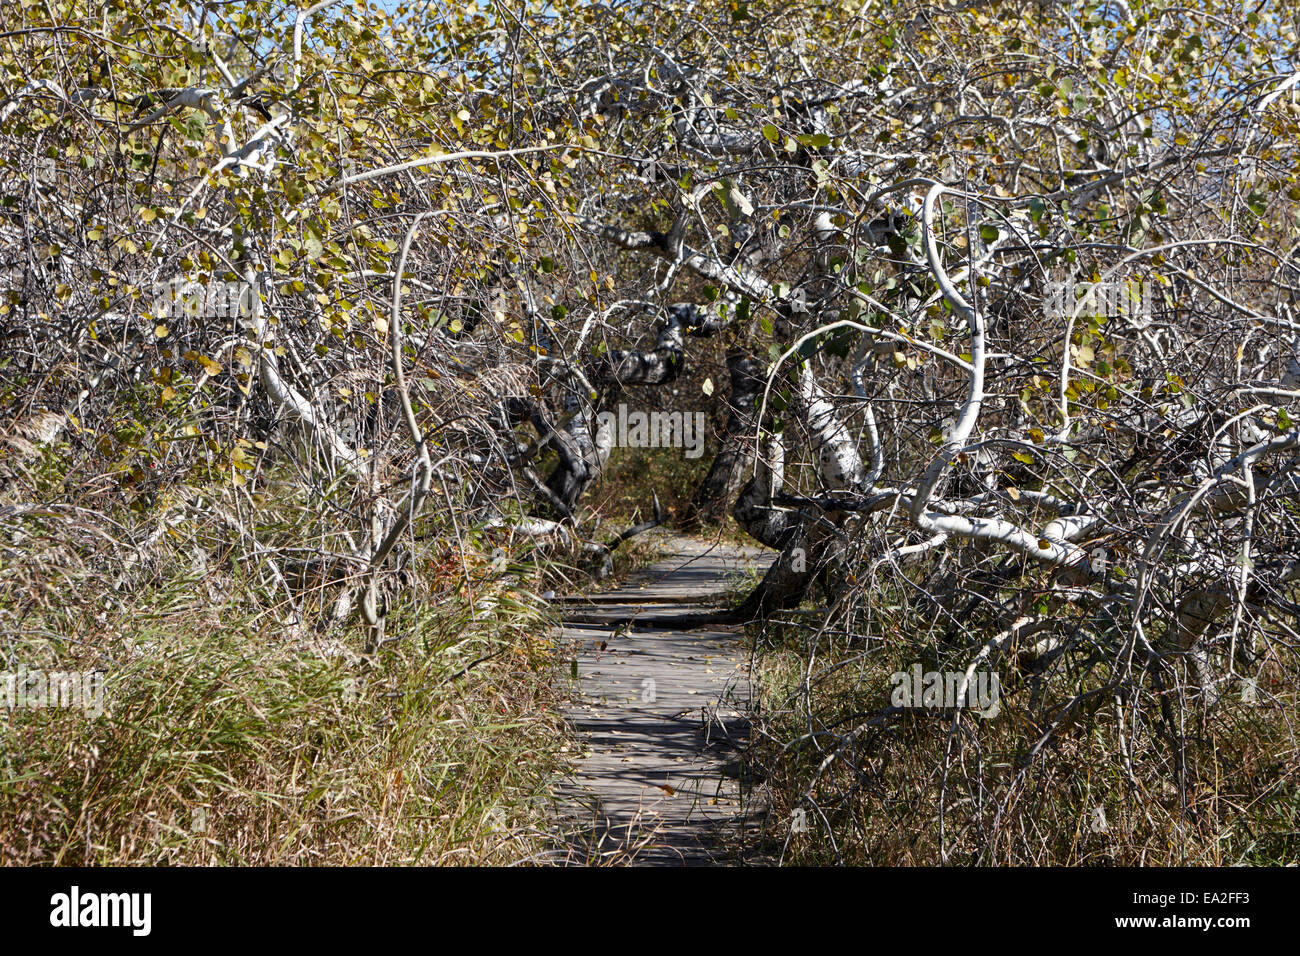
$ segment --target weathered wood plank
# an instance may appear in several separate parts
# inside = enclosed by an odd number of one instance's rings
[[[729,574],[769,564],[772,552],[682,538],[672,540],[673,557],[660,562],[615,591],[604,593],[596,620],[574,608],[575,621],[564,626],[560,640],[574,644],[579,675],[565,714],[578,730],[585,749],[562,795],[572,862],[653,865],[699,865],[723,861],[743,825],[739,783],[734,773],[735,743],[744,734],[751,693],[747,656],[738,627],[697,626],[716,613]]]

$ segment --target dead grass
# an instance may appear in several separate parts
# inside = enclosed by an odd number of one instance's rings
[[[328,610],[339,586],[289,580],[284,573],[294,555],[321,551],[329,515],[319,500],[287,483],[258,503],[230,486],[161,495],[149,509],[98,511],[62,503],[8,519],[0,543],[0,623],[6,670],[97,671],[104,676],[103,709],[0,707],[0,862],[10,864],[140,865],[487,864],[539,859],[551,846],[548,797],[570,744],[555,701],[553,653],[535,572],[515,562],[504,576],[491,570],[486,541],[431,534],[403,573],[414,583],[392,599],[385,646],[369,664],[357,657],[364,638],[354,622],[329,623]]]
[[[819,634],[803,627],[770,625],[758,644],[763,706],[749,757],[762,800],[769,808],[764,836],[768,850],[787,864],[951,865],[1282,865],[1300,862],[1300,750],[1294,732],[1300,708],[1294,675],[1266,667],[1255,704],[1229,693],[1211,710],[1182,709],[1176,738],[1163,723],[1158,699],[1147,696],[1119,722],[1112,694],[1064,712],[1059,705],[1092,683],[1071,671],[1056,673],[1034,700],[1029,679],[1004,662],[1001,713],[985,721],[967,711],[955,727],[953,710],[890,710],[891,674],[919,661],[927,668],[944,669],[923,627],[899,627],[886,640]],[[1126,769],[1118,737],[1125,733],[1132,766]]]

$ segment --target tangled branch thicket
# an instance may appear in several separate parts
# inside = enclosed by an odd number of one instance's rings
[[[117,1],[6,11],[0,93],[1,414],[4,626],[11,642],[52,639],[63,653],[120,666],[105,635],[140,595],[201,582],[205,614],[236,604],[302,649],[364,670],[386,651],[415,660],[413,619],[450,606],[480,627],[502,599],[531,607],[518,557],[547,558],[551,574],[605,573],[616,545],[592,501],[617,439],[603,413],[629,399],[715,413],[715,456],[683,519],[707,524],[722,515],[780,555],[736,613],[755,625],[766,697],[752,749],[773,834],[789,859],[889,862],[1281,862],[1296,856],[1297,501],[1300,431],[1289,410],[1300,396],[1297,23],[1289,10],[1224,11],[1212,3],[831,3],[422,5],[388,12],[358,4],[253,2],[192,12]],[[998,718],[891,704],[890,675],[914,667],[1001,677]],[[450,644],[437,651],[450,674],[482,656]]]

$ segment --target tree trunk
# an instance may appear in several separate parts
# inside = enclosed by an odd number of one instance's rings
[[[721,445],[708,474],[698,487],[683,522],[688,528],[722,521],[730,503],[735,500],[744,480],[744,469],[753,440],[756,426],[756,404],[764,382],[764,366],[751,352],[733,349],[727,356],[730,384],[729,411]]]
[[[773,497],[780,492],[784,478],[784,450],[779,439],[772,442],[767,462],[760,461],[756,474],[742,492],[733,512],[738,522],[755,538],[782,552],[737,613],[744,619],[763,619],[775,611],[798,606],[816,580],[831,581],[837,574],[844,551],[836,528],[843,516],[814,523],[795,510],[774,508]],[[830,492],[860,493],[866,489],[872,476],[863,465],[852,434],[816,382],[811,370],[805,367],[799,378],[799,408],[808,430],[822,485]]]

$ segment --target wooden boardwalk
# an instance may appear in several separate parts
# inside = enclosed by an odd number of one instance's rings
[[[675,555],[653,565],[616,590],[569,600],[561,640],[575,652],[577,675],[565,715],[577,728],[584,751],[561,796],[569,862],[581,864],[698,865],[726,862],[744,831],[735,750],[746,729],[751,689],[740,627],[718,619],[719,603],[730,576],[741,570],[766,567],[773,555],[760,549],[675,537],[668,542]]]

